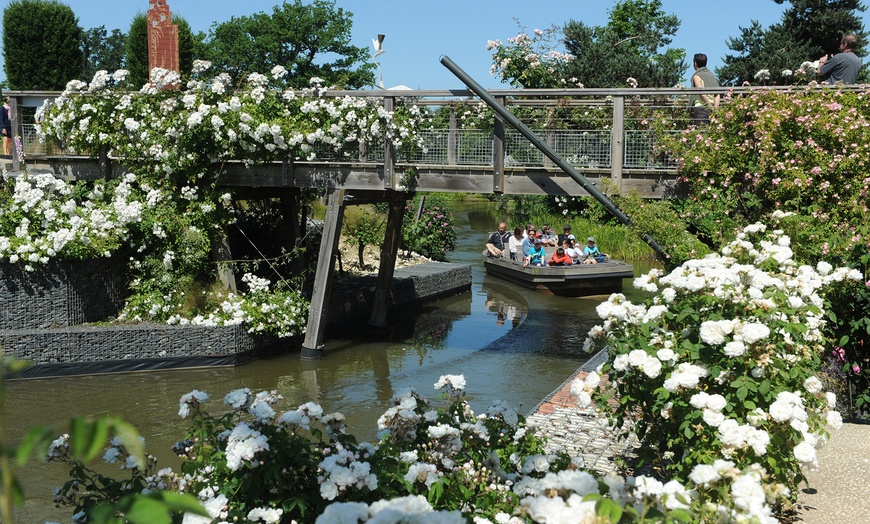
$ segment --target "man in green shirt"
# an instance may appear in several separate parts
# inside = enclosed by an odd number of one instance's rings
[[[693,115],[693,123],[700,126],[709,123],[709,117],[711,109],[718,107],[720,100],[720,95],[702,94],[700,95],[692,95],[690,99]],[[706,68],[707,62],[707,56],[701,52],[694,55],[693,64],[695,71],[691,79],[692,87],[701,88],[719,87],[718,81],[712,72]]]

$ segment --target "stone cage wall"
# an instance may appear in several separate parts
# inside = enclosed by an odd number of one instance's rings
[[[125,268],[124,263],[116,258],[107,258],[82,261],[64,261],[52,260],[46,267],[38,267],[33,271],[27,271],[19,264],[0,263],[0,330],[43,329],[74,326],[91,322],[103,321],[117,315],[123,306],[126,295]]]
[[[126,293],[124,264],[114,258],[88,261],[53,262],[46,267],[29,273],[17,264],[0,264],[0,354],[37,364],[25,376],[42,376],[123,371],[142,371],[206,365],[234,365],[250,359],[252,355],[273,354],[290,350],[300,343],[299,337],[288,339],[250,334],[243,325],[213,327],[189,325],[95,323],[111,320],[123,307]],[[471,266],[436,262],[430,262],[396,270],[389,302],[394,306],[425,302],[469,290],[471,286]],[[375,290],[376,277],[362,277],[348,281],[334,289],[327,318],[327,326],[340,326],[367,319]]]

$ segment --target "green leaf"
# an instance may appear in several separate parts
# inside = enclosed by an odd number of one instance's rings
[[[133,425],[118,418],[112,418],[111,422],[113,430],[128,452],[135,458],[137,465],[141,470],[146,466],[145,458],[145,452],[144,445],[137,430]]]
[[[34,427],[28,430],[17,449],[15,455],[16,461],[19,467],[24,466],[27,462],[34,451],[39,447],[47,447],[47,445],[52,439],[53,431],[50,426],[44,425]]]
[[[748,388],[745,386],[741,386],[741,387],[737,389],[736,396],[737,396],[739,400],[744,401],[748,394]]]
[[[72,457],[86,462],[92,459],[105,447],[109,432],[110,424],[109,419],[100,419],[92,421],[79,417],[71,419],[70,426],[70,437],[69,441]]]

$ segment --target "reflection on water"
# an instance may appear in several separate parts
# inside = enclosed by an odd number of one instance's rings
[[[160,466],[179,466],[169,447],[182,437],[187,422],[178,417],[178,398],[195,388],[207,392],[212,398],[206,406],[218,412],[223,395],[234,389],[274,390],[284,397],[283,407],[294,407],[311,400],[320,403],[327,412],[339,411],[346,415],[352,432],[362,439],[372,439],[376,431],[375,423],[397,393],[411,386],[425,396],[435,396],[434,384],[442,374],[465,374],[471,405],[478,412],[496,400],[504,400],[527,413],[577,369],[586,358],[581,349],[586,333],[598,321],[594,308],[604,297],[565,298],[521,288],[486,275],[479,257],[481,246],[496,222],[487,206],[476,206],[456,215],[460,230],[457,250],[450,261],[472,264],[473,282],[471,291],[409,311],[390,311],[389,326],[375,331],[362,327],[327,335],[324,359],[313,361],[300,360],[297,353],[259,361],[237,368],[200,369],[17,381],[7,384],[7,401],[0,412],[0,422],[8,439],[17,440],[26,429],[40,423],[62,427],[72,415],[88,416],[117,415],[135,424],[146,439],[148,451],[158,457]],[[17,519],[21,522],[69,521],[70,511],[53,509],[52,489],[67,479],[63,466],[35,463],[23,477],[28,503]]]

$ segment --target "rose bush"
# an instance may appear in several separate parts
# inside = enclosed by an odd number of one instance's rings
[[[583,468],[582,459],[573,459],[562,453],[544,453],[543,442],[512,407],[498,401],[477,416],[465,400],[463,375],[444,375],[436,384],[443,406],[437,407],[412,390],[401,392],[378,420],[378,443],[359,442],[348,432],[341,413],[325,414],[319,405],[309,402],[295,408],[283,406],[283,398],[274,392],[253,392],[245,387],[225,395],[221,415],[212,415],[203,409],[209,395],[196,389],[180,398],[179,415],[192,420],[184,440],[173,447],[182,460],[181,472],[158,468],[152,457],[142,464],[131,458],[121,441],[113,439],[103,460],[120,464],[127,478],[119,480],[100,475],[69,455],[67,439],[61,438],[52,445],[49,460],[70,461],[72,479],[58,491],[57,503],[73,507],[79,520],[116,507],[133,493],[171,501],[174,491],[197,495],[209,517],[185,513],[184,524],[239,522],[474,522],[478,524],[538,522],[691,522],[721,520],[772,522],[771,505],[784,491],[769,490],[767,472],[757,465],[741,468],[733,461],[723,459],[694,467],[685,481],[659,479],[648,475],[599,477]]]
[[[292,158],[348,158],[359,152],[359,144],[391,141],[398,149],[420,147],[416,130],[425,119],[416,106],[399,102],[395,111],[387,112],[379,99],[324,97],[328,90],[315,78],[309,89],[293,90],[286,86],[284,68],[276,67],[269,76],[252,72],[244,85],[235,90],[225,75],[207,77],[208,63],[197,62],[192,78],[181,79],[176,72],[154,69],[152,81],[135,93],[126,82],[126,71],[98,72],[90,83],[72,81],[56,101],[39,109],[38,128],[42,139],[60,142],[67,152],[124,158],[125,172],[107,180],[69,184],[49,175],[26,173],[14,179],[4,177],[0,187],[0,260],[22,264],[30,272],[54,257],[77,258],[119,255],[129,259],[128,273],[131,295],[121,317],[126,320],[221,325],[245,322],[251,332],[268,331],[283,337],[303,333],[308,308],[295,280],[286,276],[267,288],[246,286],[253,274],[241,283],[250,289],[231,295],[212,288],[218,266],[211,259],[212,249],[223,241],[239,214],[231,193],[218,187],[227,160],[242,159],[249,165]]]
[[[646,304],[633,304],[617,293],[597,307],[604,324],[593,328],[586,343],[587,349],[609,346],[610,360],[599,371],[610,379],[606,388],[596,373],[573,385],[583,405],[595,401],[605,415],[609,401],[615,405],[614,422],[632,428],[644,442],[638,451],[641,466],[657,468],[680,480],[693,479],[697,484],[706,482],[697,467],[712,467],[724,460],[740,470],[760,472],[763,467],[770,479],[763,482],[764,492],[776,499],[792,494],[803,478],[800,468],[815,466],[815,449],[827,440],[827,428],[838,428],[842,422],[833,393],[826,393],[817,374],[826,348],[824,294],[832,285],[859,281],[862,276],[858,271],[821,262],[815,267],[795,263],[789,240],[780,230],[769,231],[762,223],[748,226],[719,253],[685,263],[668,274],[656,269],[635,281],[635,286],[654,294]]]

